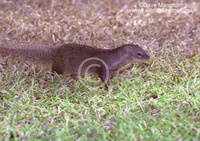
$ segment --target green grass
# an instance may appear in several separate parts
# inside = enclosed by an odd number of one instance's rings
[[[196,141],[200,140],[200,50],[200,28],[199,10],[194,14],[168,14],[150,13],[150,15],[143,13],[132,13],[129,9],[133,9],[135,3],[126,1],[98,2],[92,1],[84,3],[80,1],[68,2],[61,1],[53,2],[43,2],[38,1],[30,2],[20,1],[10,3],[5,1],[0,3],[0,43],[12,43],[25,42],[50,44],[69,43],[74,42],[97,46],[101,48],[112,48],[127,43],[138,43],[146,50],[151,57],[150,61],[144,64],[138,64],[130,65],[118,72],[116,76],[112,79],[112,84],[108,91],[103,88],[93,89],[89,89],[77,81],[72,80],[68,77],[63,75],[53,75],[48,71],[44,71],[40,72],[40,68],[24,63],[20,63],[7,57],[0,57],[0,140],[110,140],[192,140]],[[183,2],[187,8],[195,8],[199,9],[200,4],[197,0],[196,2]],[[142,24],[133,24],[132,21],[137,21],[142,20]],[[96,81],[96,77],[91,77],[92,80]],[[127,10],[124,5],[127,5]]]
[[[127,140],[131,139],[148,140],[199,140],[200,136],[200,117],[199,113],[200,101],[200,83],[198,74],[199,66],[199,60],[196,60],[197,65],[190,68],[192,70],[191,74],[187,77],[179,75],[175,76],[172,72],[168,73],[159,70],[155,73],[150,71],[154,65],[142,69],[136,65],[131,76],[120,78],[119,74],[112,81],[113,84],[108,92],[102,88],[97,91],[87,89],[77,82],[69,82],[70,77],[52,77],[50,73],[37,74],[25,69],[22,63],[12,67],[17,68],[13,74],[10,70],[1,74],[1,103],[0,107],[1,111],[1,122],[0,126],[1,130],[0,135],[9,140],[10,132],[19,132],[19,137],[15,137],[20,140],[30,140],[37,139],[48,140],[53,139],[60,140],[100,140]],[[143,71],[142,76],[136,74]],[[187,65],[182,67],[182,70],[186,69]],[[163,65],[166,67],[172,67],[169,65]],[[134,80],[129,79],[134,77]]]

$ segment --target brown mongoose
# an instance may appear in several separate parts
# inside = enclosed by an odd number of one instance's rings
[[[137,62],[147,62],[150,58],[148,54],[138,45],[132,44],[126,44],[114,49],[102,49],[80,44],[66,44],[61,46],[55,47],[39,45],[37,46],[19,45],[12,46],[8,45],[0,45],[0,53],[5,54],[10,54],[13,56],[17,56],[27,60],[32,61],[48,64],[51,64],[52,71],[58,74],[65,74],[70,75],[73,79],[79,74],[84,74],[87,69],[87,74],[94,74],[98,75],[100,79],[108,85],[110,85],[110,79],[114,76],[115,72],[126,65],[130,63]],[[79,69],[81,65],[81,71]]]

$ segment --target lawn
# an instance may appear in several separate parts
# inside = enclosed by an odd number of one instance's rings
[[[64,75],[52,75],[51,70],[43,71],[38,65],[34,65],[29,63],[19,62],[11,57],[2,55],[0,57],[0,140],[112,140],[192,140],[196,141],[200,140],[200,21],[200,2],[197,0],[191,2],[185,1],[169,1],[159,0],[160,3],[150,0],[146,3],[137,1],[119,0],[106,1],[66,0],[49,0],[43,1],[37,0],[33,1],[29,0],[1,0],[0,5],[0,44],[17,44],[25,43],[31,44],[30,48],[37,44],[51,45],[53,46],[65,43],[79,43],[106,49],[115,48],[123,44],[134,43],[138,44],[151,56],[151,60],[145,63],[137,63],[131,64],[120,70],[112,80],[108,91],[103,87],[89,88],[78,81],[73,80],[69,77]],[[89,79],[96,81],[94,76]]]

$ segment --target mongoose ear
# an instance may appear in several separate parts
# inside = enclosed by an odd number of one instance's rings
[[[128,46],[127,45],[124,49],[124,53],[126,54],[130,54],[131,51],[132,53],[132,47]]]

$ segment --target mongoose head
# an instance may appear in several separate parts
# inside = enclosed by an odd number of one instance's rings
[[[150,58],[150,57],[139,45],[135,44],[129,44],[121,46],[124,48],[125,53],[125,57],[127,58],[129,62],[145,62],[151,59]]]

